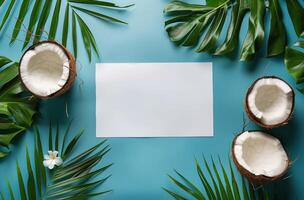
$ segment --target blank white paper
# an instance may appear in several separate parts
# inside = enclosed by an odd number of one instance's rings
[[[182,137],[213,136],[213,92],[212,69],[212,63],[107,63],[96,65],[96,133],[97,137]]]

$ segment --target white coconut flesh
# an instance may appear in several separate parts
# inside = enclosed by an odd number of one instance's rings
[[[51,95],[59,91],[66,83],[69,77],[70,70],[69,69],[69,61],[68,57],[64,51],[59,45],[51,43],[43,43],[32,49],[27,51],[24,55],[21,61],[20,66],[20,75],[22,80],[24,84],[32,93],[42,97],[46,97]]]
[[[266,134],[262,132],[249,132],[247,131],[238,136],[235,141],[233,150],[234,152],[235,158],[240,165],[252,174],[257,175],[263,175],[269,177],[273,177],[281,175],[288,167],[289,162],[288,157],[283,147],[278,139],[270,135]]]
[[[255,117],[262,123],[266,125],[276,125],[281,123],[287,120],[292,112],[293,104],[293,93],[292,89],[288,84],[281,80],[277,78],[262,78],[256,82],[247,98],[247,104],[248,108]]]

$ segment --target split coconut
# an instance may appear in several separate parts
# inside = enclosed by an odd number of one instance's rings
[[[242,175],[246,177],[253,182],[257,183],[261,183],[268,182],[276,180],[280,178],[286,173],[290,163],[288,156],[281,143],[278,139],[268,134],[262,132],[256,131],[249,132],[247,131],[238,135],[234,140],[232,146],[232,156],[235,163],[238,169]]]
[[[261,126],[265,128],[272,128],[280,126],[286,124],[290,119],[294,109],[294,92],[291,86],[281,79],[277,77],[272,76],[268,76],[257,79],[251,86],[248,90],[245,101],[245,109],[250,119]]]
[[[20,77],[22,82],[26,89],[30,91],[33,95],[43,99],[59,96],[66,92],[72,85],[76,77],[76,65],[75,60],[71,53],[63,46],[53,41],[44,41],[36,44],[30,47],[23,55],[20,61],[19,70]]]

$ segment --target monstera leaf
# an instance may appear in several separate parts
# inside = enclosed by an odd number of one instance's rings
[[[77,146],[79,140],[83,132],[81,129],[70,141],[67,140],[67,136],[69,132],[71,123],[70,123],[62,137],[61,136],[58,125],[54,135],[52,126],[50,125],[48,142],[49,142],[48,148],[43,148],[41,141],[40,133],[38,128],[36,128],[35,143],[33,148],[34,156],[32,161],[27,147],[26,149],[26,162],[27,170],[21,171],[19,163],[18,161],[16,165],[16,170],[18,179],[18,183],[8,182],[8,186],[7,193],[1,193],[0,198],[4,199],[8,196],[13,200],[16,196],[23,200],[49,199],[64,200],[81,200],[103,195],[111,191],[112,190],[96,191],[92,191],[96,188],[99,188],[110,176],[99,177],[113,164],[109,164],[101,166],[99,165],[105,156],[110,150],[109,145],[105,145],[105,140],[77,155],[72,156],[73,151]],[[48,156],[43,156],[49,151],[58,151],[58,156],[62,158],[63,164],[59,166],[56,166],[51,170],[44,167],[43,160],[44,158],[48,158]],[[17,188],[14,192],[13,188]]]
[[[201,166],[197,160],[196,163],[196,169],[201,185],[197,186],[177,171],[176,171],[177,178],[172,177],[174,176],[169,175],[170,180],[184,193],[182,194],[164,188],[163,189],[176,200],[188,200],[192,199],[199,200],[207,200],[205,199],[213,200],[217,199],[234,200],[269,200],[269,195],[267,191],[262,188],[258,190],[254,189],[253,185],[246,180],[247,179],[242,178],[242,183],[238,184],[230,161],[228,170],[226,170],[219,158],[220,168],[218,169],[213,159],[212,159],[210,164],[204,157],[204,170]],[[230,175],[226,172],[229,170],[230,171]]]
[[[37,99],[32,96],[27,95],[24,90],[18,77],[18,64],[13,62],[9,59],[5,57],[0,56],[0,158],[7,156],[9,152],[9,146],[12,142],[15,137],[19,135],[32,125],[34,114],[35,116],[36,111]]]
[[[0,0],[0,8],[2,7],[6,9],[5,11],[0,11],[5,13],[0,26],[0,32],[8,22],[10,17],[14,16],[14,13],[18,11],[18,13],[11,37],[11,43],[15,42],[22,30],[26,32],[23,47],[24,49],[31,41],[35,43],[41,39],[45,32],[48,36],[48,40],[53,40],[60,36],[57,34],[59,26],[63,27],[62,28],[61,38],[63,46],[67,45],[69,32],[72,32],[72,41],[75,57],[77,57],[77,28],[79,27],[81,31],[81,35],[88,55],[91,61],[92,49],[99,57],[99,53],[95,39],[89,27],[85,21],[81,16],[81,13],[91,16],[100,20],[105,21],[126,24],[125,22],[107,15],[94,11],[94,9],[102,7],[102,8],[115,9],[124,9],[133,5],[119,6],[114,3],[96,0],[44,0],[37,0],[33,1],[27,0],[19,0],[21,1],[12,0],[8,1]],[[59,25],[60,13],[64,11],[64,16],[61,25]],[[23,23],[27,17],[29,20],[28,24]],[[50,20],[50,25],[47,29],[46,24]],[[84,6],[91,6],[91,8],[84,8]]]
[[[285,64],[287,68],[289,74],[295,79],[297,84],[301,84],[304,83],[304,37],[304,32],[303,34],[299,39],[293,46],[289,47],[286,48],[285,57]],[[303,87],[298,89],[298,90],[304,94],[304,88]]]
[[[287,41],[285,26],[282,17],[281,8],[279,0],[206,0],[206,5],[191,4],[181,1],[174,0],[167,5],[164,11],[170,18],[165,23],[166,30],[171,40],[179,45],[186,46],[195,46],[199,43],[196,52],[207,52],[216,55],[222,55],[230,53],[237,49],[241,27],[246,13],[250,13],[247,33],[241,48],[240,59],[244,61],[253,59],[260,48],[262,47],[265,36],[265,13],[269,11],[270,17],[270,32],[268,36],[267,56],[275,56],[284,52]],[[288,0],[286,2],[290,17],[292,20],[295,30],[298,35],[304,30],[304,11],[298,0]],[[220,35],[224,32],[226,36],[224,41],[219,45]],[[229,26],[227,31],[224,30],[223,24],[229,20]],[[230,19],[226,16],[231,16]]]

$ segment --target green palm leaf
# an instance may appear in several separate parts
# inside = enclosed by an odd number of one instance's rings
[[[12,10],[15,4],[16,0],[11,0],[9,5],[2,20],[2,22],[0,26],[0,32],[6,23],[8,18],[9,17]],[[1,5],[3,3],[2,1]]]
[[[18,18],[14,28],[11,40],[10,44],[11,43],[13,43],[17,37],[20,31],[21,26],[24,20],[24,18],[28,9],[30,1],[31,0],[23,0],[22,5],[21,5]]]
[[[34,43],[39,42],[41,38],[44,31],[44,29],[45,25],[50,13],[52,2],[52,0],[46,0],[44,3],[39,20],[38,21],[34,37]]]
[[[202,183],[204,187],[206,192],[209,199],[216,199],[216,197],[214,191],[213,191],[211,186],[208,182],[203,172],[202,171],[200,166],[197,160],[195,161],[196,165],[197,172]],[[217,194],[217,191],[216,192]],[[218,196],[219,198],[219,195]]]
[[[288,72],[295,80],[297,84],[301,84],[304,83],[304,34],[302,34],[299,38],[297,42],[292,46],[286,48],[284,61]],[[299,91],[303,94],[304,94],[304,89],[303,87],[299,87]]]
[[[17,170],[16,168],[18,179],[19,191],[21,200],[25,200],[27,199],[25,186],[24,183],[23,178],[21,172],[20,166],[18,162],[17,162],[16,166]]]
[[[61,6],[61,0],[57,0],[53,15],[53,16],[50,28],[49,35],[48,39],[50,40],[54,40],[56,35],[58,25],[59,17],[60,10]]]
[[[127,24],[127,23],[119,19],[94,11],[96,8],[111,9],[125,9],[133,5],[120,6],[114,3],[110,2],[95,0],[65,0],[64,2],[61,0],[38,0],[34,1],[26,0],[22,0],[19,10],[14,8],[20,6],[17,0],[6,1],[0,0],[0,8],[6,6],[6,9],[0,25],[0,32],[6,24],[10,16],[14,16],[16,11],[18,15],[12,34],[11,43],[13,43],[17,38],[20,32],[22,25],[25,26],[26,32],[24,40],[23,48],[27,47],[31,42],[35,43],[46,37],[50,40],[55,40],[57,36],[58,27],[63,27],[62,34],[62,45],[67,46],[69,41],[73,45],[74,56],[77,57],[77,27],[80,27],[82,39],[90,61],[92,57],[92,48],[97,55],[98,59],[100,57],[95,38],[86,22],[76,11],[81,12],[84,14],[91,16],[99,20],[123,24]],[[62,22],[59,17],[59,16],[63,8],[65,12]],[[70,31],[72,33],[72,37],[71,41],[68,40],[68,35]],[[28,18],[30,22],[26,25],[23,25],[23,22]],[[50,22],[50,27],[45,27],[48,21]],[[72,14],[72,20],[68,20]],[[90,9],[86,9],[85,7],[90,7]],[[32,9],[28,8],[32,7]]]
[[[68,4],[67,4],[65,12],[64,22],[63,25],[62,40],[62,45],[67,46],[68,28],[69,30],[69,8]]]
[[[23,46],[23,50],[30,42],[31,38],[33,34],[34,28],[38,20],[39,15],[41,10],[43,0],[36,0],[31,13],[29,23],[27,27],[27,30],[25,40]]]
[[[72,13],[72,36],[73,44],[74,56],[77,57],[77,32],[76,19],[76,15],[74,11]]]
[[[35,115],[37,111],[36,109],[37,105],[37,99],[33,97],[28,95],[23,88],[18,76],[18,64],[13,62],[9,59],[5,57],[0,57],[0,158],[7,156],[9,152],[7,149],[14,139],[14,138],[22,133],[31,126]]]
[[[114,3],[104,1],[94,0],[69,0],[69,2],[83,4],[87,4],[100,6],[104,7],[115,8],[127,8],[133,6],[134,4],[127,5],[125,6],[121,6],[117,5]]]
[[[97,18],[103,20],[111,22],[114,22],[124,24],[128,24],[125,22],[120,20],[107,15],[106,15],[96,12],[82,8],[76,6],[72,6],[73,8],[81,11],[87,14]]]
[[[240,194],[236,179],[235,178],[235,177],[231,163],[230,159],[229,161],[229,165],[231,177],[231,181],[234,195],[234,198],[237,200],[241,200]],[[222,163],[221,166],[223,169]]]
[[[28,178],[27,187],[28,199],[32,200],[36,200],[35,182],[34,174],[33,172],[31,163],[29,154],[28,149],[28,147],[26,147],[26,156],[27,166]]]
[[[86,199],[106,194],[112,190],[107,190],[99,192],[94,192],[94,188],[99,188],[110,176],[100,178],[100,175],[112,166],[111,164],[100,166],[104,156],[110,151],[109,145],[104,147],[105,141],[102,142],[94,146],[75,156],[72,156],[72,149],[75,148],[82,134],[81,130],[69,143],[65,137],[64,142],[61,143],[65,153],[59,153],[66,156],[63,159],[63,165],[57,166],[51,171],[47,170],[43,165],[43,152],[46,152],[50,149],[42,149],[40,134],[38,128],[36,128],[34,151],[34,158],[35,175],[28,148],[26,148],[26,154],[27,170],[23,175],[18,162],[17,163],[17,169],[18,183],[12,184],[15,188],[19,186],[19,195],[22,200],[49,199],[60,199],[64,200],[73,199]],[[49,138],[49,147],[55,147],[59,146],[60,135],[58,136],[59,129],[56,129],[56,135],[52,134],[52,128],[50,124]],[[9,194],[12,198],[14,196],[11,183],[8,183],[9,190]],[[24,182],[24,177],[27,177],[27,182]],[[36,193],[36,188],[38,189],[39,193]],[[49,172],[48,176],[45,175]],[[67,130],[69,132],[69,126]],[[96,177],[97,180],[93,179]],[[56,137],[51,139],[51,137]]]
[[[16,200],[15,199],[12,188],[9,182],[7,184],[10,195],[10,199],[12,200]],[[4,199],[4,197],[1,198]]]
[[[162,188],[171,196],[177,200],[190,200],[189,195],[193,197],[193,199],[200,200],[206,200],[204,199],[213,200],[222,199],[237,200],[241,200],[241,195],[240,191],[242,191],[244,200],[258,200],[269,199],[268,193],[263,189],[258,190],[254,190],[252,185],[242,177],[242,181],[240,185],[238,185],[233,169],[229,161],[229,165],[230,177],[227,172],[220,159],[219,160],[220,169],[217,168],[215,163],[212,158],[209,165],[204,157],[205,168],[206,172],[202,169],[198,161],[196,161],[196,170],[200,180],[201,180],[202,186],[197,186],[186,178],[180,173],[176,172],[180,181],[177,179],[169,175],[170,180],[177,186],[181,189],[181,194],[165,188]],[[213,174],[210,169],[210,164],[214,170]],[[199,190],[198,188],[203,188],[203,190]],[[211,180],[212,184],[208,182]],[[225,188],[223,184],[223,183],[225,183]],[[257,195],[260,194],[260,197]],[[182,194],[182,192],[186,194]],[[219,172],[222,171],[222,173]]]
[[[223,55],[233,52],[237,49],[240,35],[240,29],[245,19],[246,13],[250,13],[248,30],[241,49],[240,60],[245,61],[254,59],[258,51],[262,46],[264,41],[265,19],[265,13],[270,12],[270,30],[268,38],[267,56],[274,56],[282,54],[284,52],[287,41],[285,26],[282,20],[282,13],[281,6],[278,0],[214,0],[207,0],[205,5],[187,3],[179,0],[173,0],[165,7],[164,12],[170,18],[165,21],[165,27],[171,41],[183,46],[198,46],[197,52],[207,52],[216,55]],[[298,35],[304,31],[304,23],[302,19],[304,15],[304,9],[297,0],[286,1],[288,8],[289,15],[293,23],[295,31]],[[225,32],[225,40],[220,45],[220,34]],[[229,20],[229,25],[227,30],[223,30],[223,24]],[[230,15],[230,19],[226,18]]]
[[[77,14],[75,14],[77,18],[79,24],[83,39],[84,39],[84,43],[87,53],[88,53],[89,61],[91,61],[91,47],[90,38],[89,40],[90,35],[88,34],[87,29],[88,29],[82,18]]]

